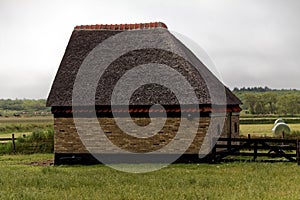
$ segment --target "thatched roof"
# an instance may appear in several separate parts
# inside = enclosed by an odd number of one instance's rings
[[[141,38],[146,40],[150,38],[155,31],[155,38],[170,50],[174,49],[178,49],[184,53],[189,59],[188,61],[181,56],[166,50],[153,48],[145,49],[138,49],[130,51],[114,60],[102,76],[98,84],[95,97],[95,105],[110,105],[111,101],[110,97],[117,82],[127,71],[137,66],[149,63],[153,63],[164,64],[174,69],[184,76],[194,89],[200,105],[208,105],[212,104],[211,95],[208,87],[206,83],[208,80],[211,87],[224,87],[222,83],[198,60],[194,59],[193,53],[168,31],[166,25],[162,23],[147,23],[145,24],[132,24],[108,25],[76,26],[72,34],[57,73],[47,101],[47,106],[72,106],[72,95],[74,83],[79,69],[84,60],[95,47],[107,39],[119,33],[129,30],[131,34],[141,31]],[[151,105],[155,104],[170,105],[178,105],[179,103],[174,93],[167,88],[157,84],[149,84],[141,87],[134,92],[130,100],[130,105]],[[238,105],[242,103],[226,86],[225,89],[227,105]],[[195,66],[202,68],[200,75],[195,68]],[[125,41],[115,41],[116,45]],[[214,94],[216,97],[220,94]],[[86,89],[82,88],[83,92]]]

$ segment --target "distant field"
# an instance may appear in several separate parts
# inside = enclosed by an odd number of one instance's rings
[[[271,131],[274,125],[272,124],[241,124],[240,127],[240,134],[246,136],[249,134],[250,134],[253,136],[271,136],[273,135],[272,131]],[[300,131],[300,124],[289,124],[290,127],[292,131]]]
[[[1,199],[71,199],[122,199],[126,200],[143,199],[164,199],[168,200],[205,199],[228,199],[232,200],[237,199],[264,199],[268,200],[279,199],[299,199],[300,195],[299,185],[300,179],[300,167],[293,163],[240,163],[238,162],[225,164],[173,164],[168,167],[161,170],[145,174],[132,174],[116,171],[103,165],[83,166],[33,166],[28,164],[38,161],[42,161],[53,159],[53,154],[35,154],[33,155],[10,155],[0,156],[0,183],[1,187],[0,194]]]
[[[41,129],[52,128],[53,126],[53,117],[51,116],[45,116],[41,117],[12,117],[6,118],[4,117],[0,117],[0,134],[22,133],[32,132],[35,129]]]
[[[14,123],[21,124],[31,124],[48,123],[53,123],[53,117],[51,116],[41,116],[37,117],[7,117],[9,118],[4,117],[0,117],[0,124],[16,124]]]
[[[274,124],[275,121],[279,118],[283,119],[286,123],[291,124],[300,124],[300,118],[298,117],[257,117],[241,116],[240,119],[240,124]]]

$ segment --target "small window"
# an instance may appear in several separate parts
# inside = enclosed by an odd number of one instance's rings
[[[238,131],[238,126],[236,122],[234,124],[234,130],[236,134]]]

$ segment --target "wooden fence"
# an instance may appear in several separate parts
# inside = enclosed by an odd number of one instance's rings
[[[0,138],[0,142],[3,141],[12,141],[12,147],[14,153],[16,149],[15,141],[16,139],[14,134],[13,133],[11,138]]]
[[[300,140],[292,139],[287,139],[265,138],[251,138],[249,135],[248,138],[218,138],[218,142],[214,147],[211,154],[211,162],[215,163],[225,159],[229,156],[237,156],[241,157],[245,156],[252,157],[253,162],[259,157],[268,157],[268,161],[275,161],[278,157],[285,158],[287,161],[296,162],[300,165],[300,143],[299,145]]]

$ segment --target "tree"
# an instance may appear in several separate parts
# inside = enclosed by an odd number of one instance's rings
[[[251,115],[252,114],[255,114],[255,106],[258,98],[256,97],[258,96],[253,93],[247,93],[244,95],[244,99],[245,103],[250,110]]]
[[[298,94],[289,94],[287,95],[281,96],[278,100],[277,104],[278,110],[279,113],[295,115],[293,114],[299,114],[300,112],[300,95]]]
[[[271,114],[275,114],[276,108],[275,106],[277,102],[277,95],[275,93],[271,92],[267,92],[262,94],[262,99],[264,99],[264,100],[268,105],[270,115]]]
[[[255,114],[266,114],[268,113],[267,106],[266,107],[267,103],[265,97],[264,99],[264,94],[257,94],[256,98],[255,107]]]

